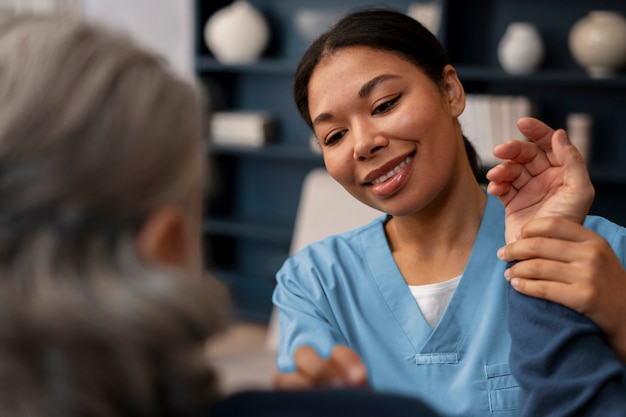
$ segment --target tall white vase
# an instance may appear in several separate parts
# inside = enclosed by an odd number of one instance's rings
[[[511,22],[507,28],[498,45],[498,59],[502,67],[507,73],[515,75],[524,75],[529,74],[537,70],[543,60],[545,47],[542,39],[538,30],[533,24],[524,22]]]
[[[227,64],[247,64],[256,61],[260,56],[268,44],[270,36],[270,28],[264,16],[247,1],[243,0],[237,0],[231,4],[217,11],[210,17],[205,26],[204,34],[205,42],[218,61]]]
[[[588,15],[576,22],[570,31],[569,38],[570,51],[577,62],[585,69],[591,78],[605,78],[615,75],[618,70],[626,65],[626,18],[618,12],[604,11],[591,11]]]

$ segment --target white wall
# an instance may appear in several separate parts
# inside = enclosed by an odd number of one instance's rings
[[[173,66],[185,74],[190,75],[194,73],[193,39],[194,33],[194,21],[193,0],[83,0],[84,12],[86,16],[109,24],[127,31],[146,47],[156,50],[167,57]]]
[[[84,14],[87,18],[96,20],[127,32],[145,47],[152,49],[165,56],[175,68],[185,75],[194,76],[194,58],[193,53],[194,31],[194,5],[193,0],[0,0],[0,11],[7,10],[46,12],[51,11]]]

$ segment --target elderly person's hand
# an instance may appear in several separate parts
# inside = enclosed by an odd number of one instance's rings
[[[561,217],[582,224],[595,195],[583,157],[570,142],[565,131],[561,129],[554,130],[537,119],[526,117],[518,120],[518,128],[530,141],[513,140],[497,146],[493,152],[495,156],[505,161],[491,169],[487,174],[487,178],[490,182],[487,189],[489,193],[499,198],[506,210],[506,243],[514,241],[522,226],[530,220],[542,217]]]

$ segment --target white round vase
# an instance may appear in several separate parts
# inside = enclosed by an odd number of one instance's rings
[[[538,68],[542,61],[544,56],[544,43],[537,28],[533,24],[524,22],[511,22],[507,28],[498,45],[498,59],[505,72],[515,75],[524,75],[532,73]]]
[[[268,44],[270,36],[270,29],[265,17],[248,2],[244,0],[237,0],[230,5],[216,11],[207,22],[204,29],[204,38],[207,46],[219,62],[227,64],[247,64],[256,61],[260,56]]]
[[[626,63],[626,18],[618,12],[606,11],[591,11],[588,15],[576,22],[569,33],[569,48],[574,58],[587,72],[591,78],[604,78],[614,76]]]

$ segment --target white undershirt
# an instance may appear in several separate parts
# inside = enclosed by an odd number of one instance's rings
[[[431,328],[435,328],[442,316],[451,298],[459,283],[461,275],[450,280],[438,283],[423,285],[409,285],[409,288],[419,307],[425,319]]]

